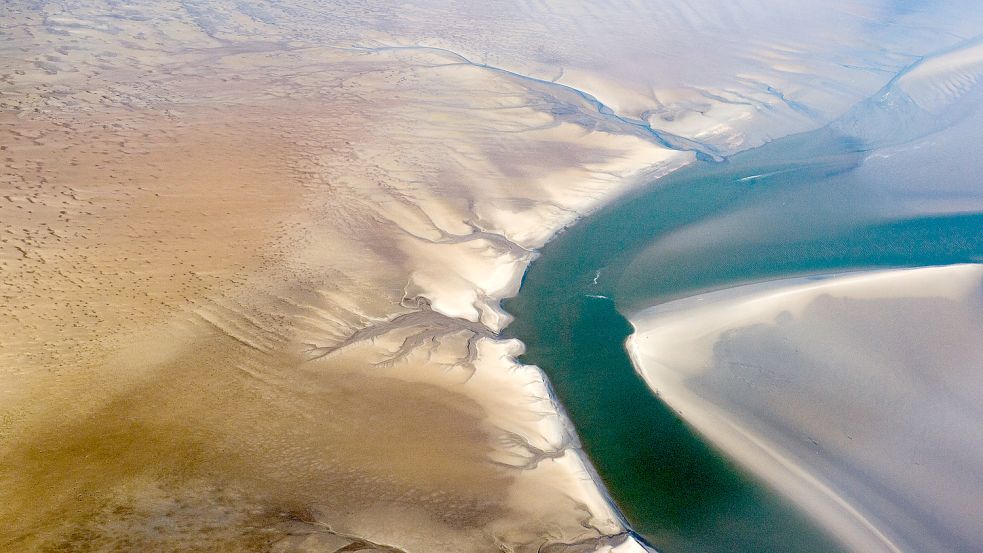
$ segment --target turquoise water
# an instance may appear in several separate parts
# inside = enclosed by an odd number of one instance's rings
[[[504,306],[516,317],[507,334],[523,341],[528,349],[521,361],[542,367],[578,431],[584,447],[618,507],[636,532],[664,553],[712,552],[831,552],[843,550],[833,539],[790,504],[711,448],[654,395],[635,372],[623,346],[631,328],[622,313],[712,289],[791,276],[880,267],[924,266],[983,260],[983,213],[914,215],[898,208],[857,172],[866,155],[856,143],[825,129],[775,142],[720,163],[701,162],[658,181],[597,212],[559,235],[527,271],[520,294]]]

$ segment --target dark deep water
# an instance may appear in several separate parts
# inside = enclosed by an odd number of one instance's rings
[[[614,500],[635,531],[664,553],[702,553],[832,552],[844,549],[785,499],[772,492],[705,443],[652,393],[635,371],[623,346],[632,329],[621,313],[724,286],[795,276],[868,268],[936,265],[983,260],[983,213],[973,212],[911,216],[891,208],[891,201],[856,174],[866,155],[857,144],[826,129],[783,139],[719,163],[698,162],[625,197],[572,226],[547,245],[525,275],[519,295],[504,305],[516,318],[506,333],[524,342],[528,350],[520,361],[542,367],[576,428],[587,453]]]

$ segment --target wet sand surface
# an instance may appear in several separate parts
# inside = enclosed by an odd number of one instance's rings
[[[629,133],[595,131],[550,115],[523,83],[431,51],[367,51],[293,47],[280,43],[230,44],[165,13],[154,25],[133,17],[114,22],[25,11],[9,38],[27,54],[61,48],[60,61],[36,62],[8,57],[4,71],[2,241],[0,474],[3,551],[230,551],[441,550],[536,549],[549,545],[622,543],[623,529],[577,454],[575,438],[535,369],[518,367],[511,358],[517,346],[494,338],[507,319],[496,299],[515,290],[522,266],[555,229],[615,191],[624,178],[662,158],[667,168],[689,159]],[[588,110],[582,98],[557,99],[571,113]]]

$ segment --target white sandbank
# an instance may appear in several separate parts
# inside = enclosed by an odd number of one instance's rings
[[[879,271],[773,282],[714,292],[646,309],[630,316],[636,331],[627,344],[639,372],[658,395],[715,445],[807,511],[855,552],[969,551],[983,542],[977,515],[983,492],[980,470],[983,464],[983,319],[983,265],[956,265],[918,269]]]

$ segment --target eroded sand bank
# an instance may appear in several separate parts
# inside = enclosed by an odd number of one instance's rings
[[[629,340],[629,349],[645,381],[672,407],[715,444],[798,503],[858,551],[969,551],[982,542],[976,508],[983,491],[977,468],[983,464],[983,434],[979,425],[983,412],[983,265],[954,266],[851,274],[821,279],[798,279],[742,287],[676,301],[636,313],[630,318],[637,331]]]

